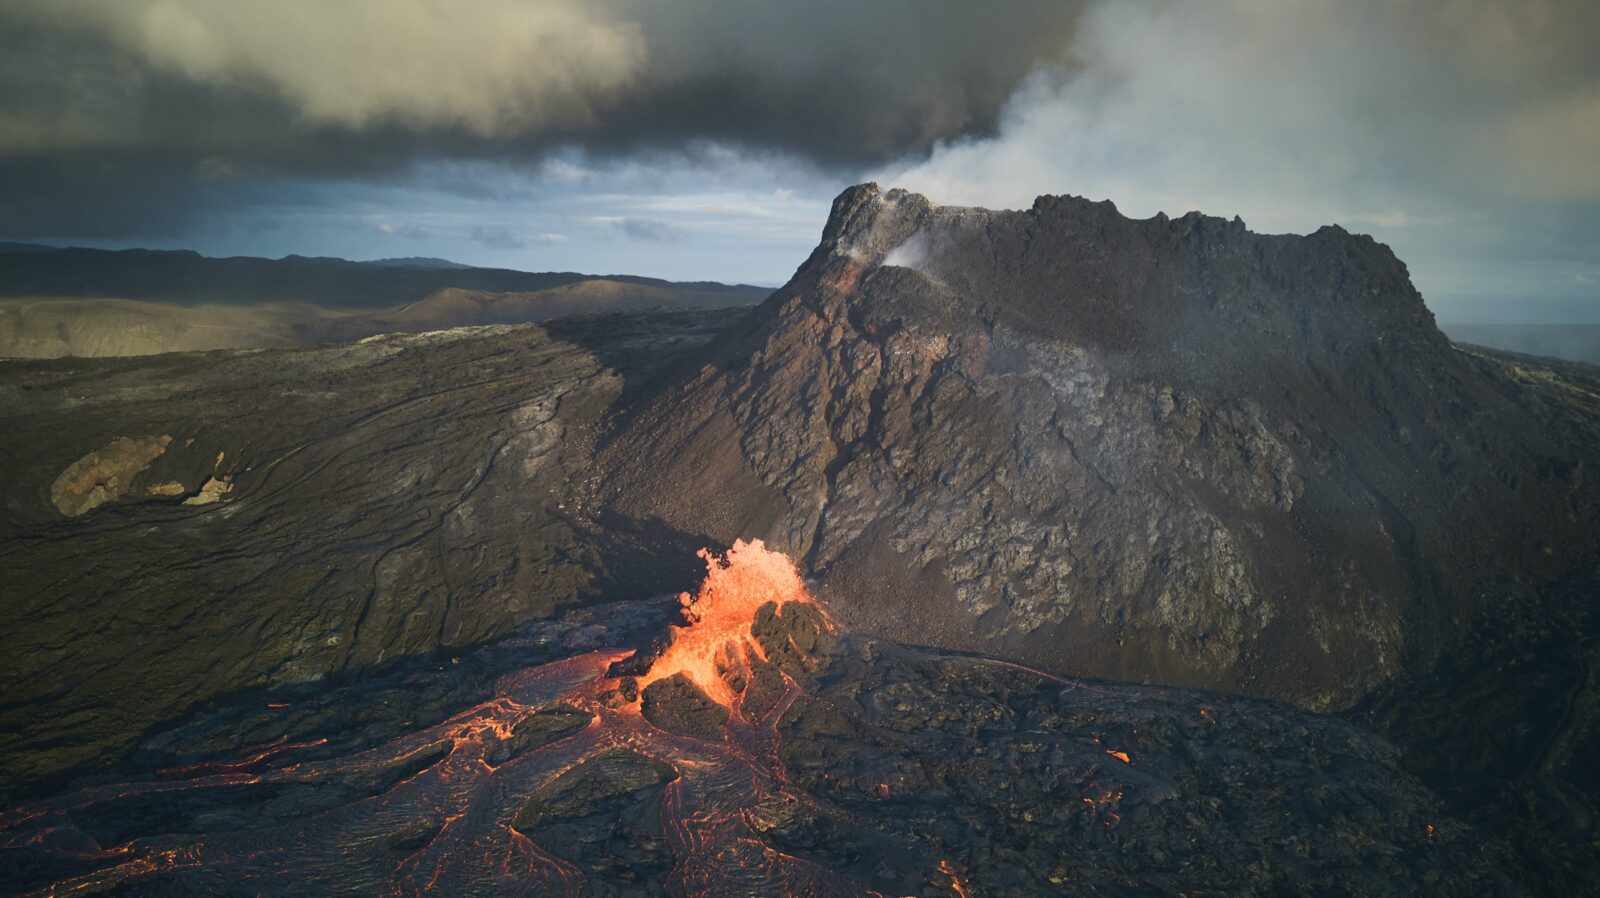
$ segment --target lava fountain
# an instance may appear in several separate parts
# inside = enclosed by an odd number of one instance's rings
[[[707,575],[696,593],[679,594],[686,625],[674,631],[672,642],[638,681],[639,687],[682,673],[716,702],[731,709],[737,696],[728,681],[729,673],[741,669],[748,672],[752,659],[768,660],[766,652],[753,636],[752,627],[761,608],[771,602],[780,613],[793,602],[821,609],[808,591],[788,556],[768,549],[760,538],[747,542],[738,539],[723,556],[702,548],[698,554],[707,564]]]

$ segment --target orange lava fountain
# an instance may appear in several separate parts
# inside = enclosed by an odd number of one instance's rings
[[[707,562],[707,576],[695,594],[681,593],[679,599],[689,624],[674,631],[673,641],[638,683],[640,688],[682,672],[716,702],[731,708],[736,697],[723,674],[738,667],[748,668],[751,655],[766,661],[766,653],[750,633],[758,610],[769,602],[781,607],[796,602],[816,606],[791,560],[784,554],[767,549],[761,539],[739,540],[722,556],[703,548],[698,554]]]

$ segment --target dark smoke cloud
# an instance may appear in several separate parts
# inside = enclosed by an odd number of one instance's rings
[[[0,228],[10,234],[103,236],[164,234],[181,230],[197,210],[240,201],[239,192],[283,178],[370,178],[402,173],[414,162],[440,159],[537,160],[556,147],[578,145],[597,155],[619,157],[645,150],[678,150],[712,142],[776,152],[839,172],[927,151],[941,140],[992,133],[1007,96],[1035,66],[1057,63],[1077,20],[1079,3],[1043,0],[975,4],[959,0],[884,0],[880,2],[759,0],[603,0],[356,0],[335,4],[317,2],[15,0],[0,9]]]

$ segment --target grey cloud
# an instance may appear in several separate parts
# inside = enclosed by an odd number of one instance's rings
[[[537,245],[550,245],[564,243],[567,239],[564,234],[549,232],[527,233],[520,229],[502,225],[479,225],[473,227],[468,234],[469,240],[492,249],[503,250],[525,249]]]
[[[471,240],[493,249],[516,249],[525,248],[529,242],[510,228],[502,226],[476,226],[471,230],[469,235]]]
[[[398,224],[388,221],[381,221],[376,226],[376,230],[385,235],[413,240],[426,240],[435,236],[434,232],[425,227],[413,224]]]
[[[149,207],[161,195],[173,220],[214,205],[219,193],[187,189],[188,182],[293,178],[376,178],[402,174],[416,161],[445,159],[537,161],[554,148],[577,145],[601,157],[690,148],[710,141],[775,152],[850,172],[963,135],[990,133],[1007,96],[1034,65],[1056,59],[1077,20],[1078,0],[1010,0],[981,6],[960,0],[884,0],[880,2],[751,0],[455,0],[353,0],[347,3],[172,0],[14,0],[0,7],[0,207],[8,233],[114,232],[125,229],[127,208]]]
[[[281,120],[264,120],[256,136],[269,136],[287,123],[292,138],[323,128],[352,131],[392,126],[458,145],[486,141],[510,153],[556,139],[615,146],[716,138],[857,161],[927,148],[936,140],[985,130],[1017,82],[1040,61],[1057,59],[1077,19],[1077,0],[1006,0],[981,6],[959,0],[813,0],[807,3],[737,0],[453,0],[351,0],[338,4],[293,0],[265,4],[248,0],[17,0],[5,12],[6,25],[32,34],[10,47],[16,71],[36,71],[39,63],[72,69],[54,102],[32,108],[0,145],[55,148],[138,142],[148,137],[126,120],[99,127],[79,110],[103,105],[108,94],[160,92],[162,79],[211,88],[222,103],[266,98],[281,105]]]
[[[170,0],[51,0],[46,4],[22,3],[16,10],[22,17],[54,23],[103,39],[149,71],[234,90],[257,91],[281,98],[306,125],[358,129],[385,122],[420,128],[455,128],[482,138],[588,123],[608,99],[641,76],[646,49],[639,27],[572,0],[348,0],[334,5],[312,0],[174,2]]]
[[[688,233],[682,228],[661,220],[644,218],[625,217],[611,223],[616,230],[630,239],[663,244],[673,244],[685,242],[688,238]]]

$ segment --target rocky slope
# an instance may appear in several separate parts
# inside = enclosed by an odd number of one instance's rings
[[[0,364],[0,401],[6,423],[0,438],[0,564],[6,572],[1,607],[0,795],[36,785],[78,765],[111,763],[142,731],[222,692],[335,677],[395,658],[480,642],[604,589],[600,541],[579,537],[583,511],[571,498],[571,484],[587,475],[597,423],[630,379],[650,379],[687,347],[702,344],[725,315],[701,312],[575,318],[556,325],[460,330],[300,349],[167,355],[142,359],[68,360]]]
[[[743,327],[720,338],[706,364],[642,408],[609,448],[600,498],[643,527],[715,541],[757,535],[808,561],[846,621],[898,638],[1009,653],[1063,672],[1228,689],[1324,708],[1345,707],[1405,673],[1428,670],[1484,610],[1530,599],[1597,563],[1599,429],[1594,394],[1521,378],[1498,362],[1456,350],[1438,330],[1398,259],[1372,239],[1329,227],[1309,236],[1262,236],[1215,217],[1127,219],[1108,203],[1046,197],[1020,213],[937,206],[920,196],[865,185],[840,196],[816,253]]]
[[[1329,227],[1307,237],[1253,235],[1242,224],[1199,215],[1131,221],[1108,204],[1048,196],[1020,213],[940,207],[922,197],[865,185],[841,195],[818,248],[786,287],[711,346],[698,368],[633,407],[607,448],[596,494],[646,546],[759,536],[803,558],[846,625],[912,642],[1003,653],[1059,672],[1225,689],[1345,712],[1406,746],[1406,763],[1465,813],[1512,838],[1548,894],[1578,894],[1600,871],[1600,787],[1583,759],[1600,750],[1600,643],[1592,610],[1600,593],[1600,371],[1451,345],[1438,330],[1398,259],[1372,239]]]

